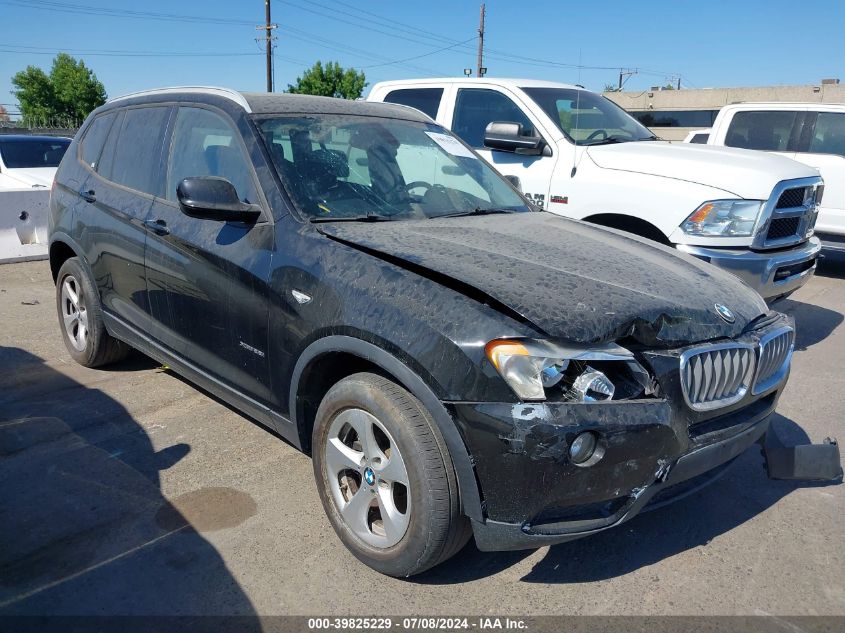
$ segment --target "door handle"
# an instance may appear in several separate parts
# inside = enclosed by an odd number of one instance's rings
[[[84,200],[89,203],[94,203],[96,200],[96,195],[94,189],[88,190],[82,190],[78,192],[80,196]]]
[[[155,220],[144,221],[144,226],[158,235],[166,235],[170,234],[170,230],[167,226],[166,222],[161,219],[155,219]]]

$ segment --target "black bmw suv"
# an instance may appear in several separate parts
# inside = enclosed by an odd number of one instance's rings
[[[136,347],[266,425],[312,456],[321,501],[336,532],[356,557],[384,574],[416,575],[456,553],[473,534],[481,550],[531,548],[581,537],[621,524],[652,503],[708,477],[764,435],[789,371],[794,325],[733,276],[653,242],[538,211],[464,143],[421,113],[408,107],[293,95],[243,94],[221,88],[158,89],[114,99],[90,115],[60,165],[51,196],[50,259],[63,338],[73,359],[89,367],[105,365]]]

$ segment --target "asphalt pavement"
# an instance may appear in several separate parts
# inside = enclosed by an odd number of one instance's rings
[[[497,614],[845,615],[845,487],[767,480],[758,448],[745,452],[722,478],[703,491],[593,537],[537,551],[481,553],[471,544],[447,563],[409,581],[388,578],[369,570],[344,549],[325,518],[315,489],[310,460],[276,436],[140,354],[107,369],[91,370],[74,364],[61,342],[48,263],[0,264],[0,614],[277,614],[410,615]],[[826,262],[811,282],[777,307],[797,318],[798,334],[792,374],[773,425],[792,444],[845,435],[845,261]]]

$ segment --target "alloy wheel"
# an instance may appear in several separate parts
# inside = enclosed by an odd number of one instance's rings
[[[85,351],[88,340],[88,316],[81,285],[73,275],[67,275],[62,282],[61,299],[62,318],[66,334],[74,349],[80,352]]]
[[[341,411],[331,423],[324,448],[324,469],[332,497],[344,522],[356,535],[369,545],[380,548],[388,548],[401,541],[409,525],[411,506],[408,472],[398,446],[383,424],[375,417],[363,409],[353,408]]]

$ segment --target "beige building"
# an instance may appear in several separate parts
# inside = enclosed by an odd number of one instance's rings
[[[822,103],[845,103],[845,84],[841,84],[838,79],[826,79],[814,85],[692,89],[672,90],[656,88],[639,91],[605,92],[604,95],[625,109],[662,138],[671,141],[681,141],[691,130],[711,127],[720,108],[728,104],[742,102],[799,102]]]

